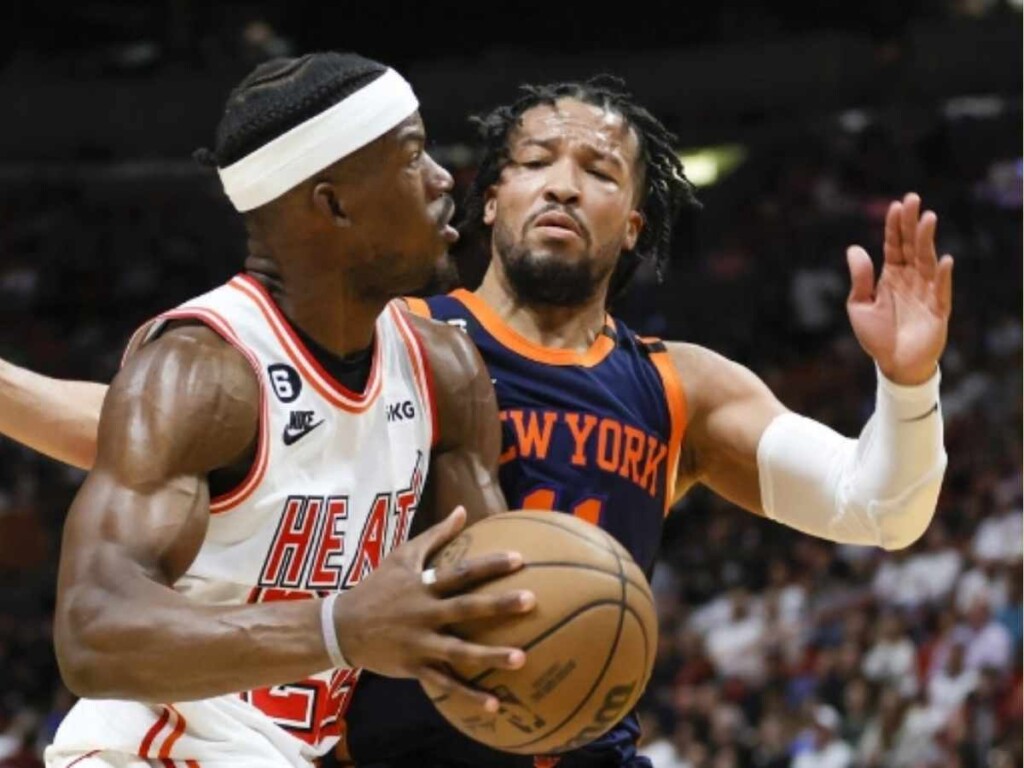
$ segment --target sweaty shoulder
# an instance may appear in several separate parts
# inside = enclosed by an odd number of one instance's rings
[[[753,386],[759,385],[759,380],[749,369],[712,350],[695,344],[683,342],[665,342],[666,349],[681,378],[692,418],[717,403],[743,396]]]
[[[232,463],[249,449],[257,434],[261,391],[254,371],[242,353],[205,326],[192,325],[176,327],[134,351],[112,383],[103,408],[99,433],[97,467],[115,471],[134,487],[160,483],[176,474],[203,474]]]
[[[458,433],[471,419],[467,420],[470,411],[484,410],[497,415],[497,407],[493,387],[485,365],[473,342],[466,333],[448,324],[407,313],[410,323],[422,338],[433,374],[438,423],[442,425],[438,448],[442,450],[456,442],[462,443]]]
[[[738,475],[737,466],[751,469],[754,484],[756,485],[756,446],[764,429],[771,420],[786,410],[764,383],[748,368],[706,348],[694,344],[674,342],[666,345],[682,380],[689,406],[690,420],[680,462],[680,489],[717,473]],[[734,501],[753,496],[724,493]],[[752,509],[757,505],[746,502],[745,508]]]

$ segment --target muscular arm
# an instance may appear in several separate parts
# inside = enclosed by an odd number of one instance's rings
[[[180,327],[132,356],[105,398],[95,397],[96,415],[77,419],[91,464],[99,421],[95,466],[76,497],[65,524],[55,618],[55,647],[64,680],[78,695],[160,702],[189,700],[298,680],[333,666],[321,633],[321,600],[289,601],[240,606],[213,606],[194,603],[171,588],[195,558],[205,535],[209,511],[208,473],[248,455],[256,435],[259,394],[256,377],[243,356],[205,327]],[[462,517],[451,515],[416,539],[398,548],[362,584],[338,596],[332,611],[341,651],[351,663],[386,675],[419,677],[478,706],[496,707],[497,700],[450,677],[442,671],[451,660],[473,658],[484,667],[517,668],[523,655],[508,648],[481,646],[444,635],[444,628],[463,620],[522,613],[533,606],[517,592],[490,597],[460,596],[465,587],[515,570],[521,561],[501,552],[442,570],[431,590],[419,581],[425,559],[460,531]],[[68,401],[81,387],[98,394],[101,386],[58,381],[8,368],[8,379],[24,390],[32,407],[51,401],[57,412],[68,412]],[[11,434],[61,459],[65,441],[41,442],[30,431]],[[479,455],[472,449],[451,470],[456,478],[477,476]],[[479,499],[458,490],[480,510],[494,503],[486,478],[480,477]],[[462,351],[453,362],[476,363]],[[468,386],[462,393],[472,400],[476,388]],[[453,459],[461,444],[453,432]]]
[[[724,497],[757,514],[763,514],[800,531],[836,542],[899,549],[910,545],[922,535],[934,514],[946,463],[937,376],[918,386],[900,386],[880,376],[874,411],[857,440],[844,437],[822,424],[787,411],[749,370],[693,345],[673,345],[671,353],[684,379],[693,415],[681,461],[682,488],[701,481]]]
[[[745,369],[696,346],[675,344],[671,351],[691,401],[693,417],[681,463],[682,487],[700,480],[740,505],[807,533],[838,542],[901,549],[921,536],[934,515],[947,461],[939,396],[938,362],[945,347],[952,300],[952,256],[937,257],[935,242],[937,218],[932,211],[921,213],[919,196],[911,193],[890,205],[885,224],[884,262],[876,282],[873,261],[864,249],[854,245],[846,253],[852,281],[847,309],[853,331],[865,352],[874,360],[878,373],[875,409],[857,440],[847,439],[820,423],[785,411],[761,382]]]
[[[508,509],[498,481],[498,459],[501,443],[501,435],[496,398],[489,374],[476,348],[465,333],[446,325],[409,315],[427,347],[434,378],[435,404],[440,435],[432,457],[431,470],[414,530],[437,521],[457,505],[465,506],[471,522]]]
[[[176,328],[132,357],[110,388],[101,416],[96,464],[72,504],[64,529],[55,620],[55,645],[60,668],[70,688],[81,695],[156,701],[181,701],[292,681],[332,666],[319,631],[319,601],[284,602],[246,606],[211,606],[196,604],[170,588],[195,558],[205,534],[209,512],[206,473],[232,463],[250,447],[256,435],[259,396],[256,378],[243,356],[206,328]]]
[[[90,382],[54,379],[0,360],[0,433],[54,459],[88,470],[95,460],[97,430],[100,412],[107,389],[106,385]]]
[[[668,348],[682,380],[688,401],[689,419],[680,463],[677,487],[681,493],[696,483],[704,484],[726,499],[755,514],[763,515],[757,460],[757,448],[762,435],[770,422],[786,410],[763,382],[749,370],[707,349],[692,344],[670,343]]]

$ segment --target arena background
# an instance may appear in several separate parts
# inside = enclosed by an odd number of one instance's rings
[[[788,532],[699,491],[688,496],[669,520],[655,584],[661,612],[661,654],[643,707],[648,751],[659,768],[838,766],[819,745],[839,740],[851,746],[855,766],[1008,766],[1021,764],[1021,263],[1021,17],[1019,0],[871,0],[819,4],[642,0],[624,5],[545,4],[237,2],[86,0],[72,5],[15,2],[0,12],[0,356],[54,375],[108,381],[129,333],[141,320],[228,277],[241,263],[244,239],[214,177],[191,162],[191,150],[210,143],[226,92],[256,63],[272,56],[324,48],[355,49],[401,68],[419,91],[434,153],[466,184],[476,161],[467,115],[511,98],[516,84],[613,72],[674,131],[706,210],[679,225],[673,264],[662,285],[644,272],[617,312],[640,331],[703,343],[754,368],[789,406],[854,435],[872,408],[873,369],[852,337],[845,314],[845,245],[860,242],[878,257],[887,202],[911,189],[939,214],[939,248],[956,256],[954,315],[942,381],[950,465],[935,521],[924,538],[904,553],[838,546]],[[52,652],[51,620],[61,523],[82,475],[0,439],[0,766],[32,767],[73,699],[61,684]]]

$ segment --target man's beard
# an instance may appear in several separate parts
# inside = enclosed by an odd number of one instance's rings
[[[560,259],[555,255],[537,256],[524,244],[515,242],[506,229],[497,224],[494,228],[494,243],[505,274],[517,299],[526,304],[538,304],[557,307],[575,307],[584,305],[594,298],[614,266],[614,262],[606,268],[600,267],[601,261],[588,254],[571,261]]]

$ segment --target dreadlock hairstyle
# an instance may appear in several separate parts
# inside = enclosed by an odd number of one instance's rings
[[[296,58],[278,58],[260,64],[230,92],[216,134],[215,150],[201,149],[194,154],[195,159],[204,165],[226,167],[274,139],[346,98],[386,72],[387,66],[352,53],[320,52]]]
[[[454,252],[464,279],[469,283],[473,280],[467,272],[477,271],[482,275],[480,260],[482,253],[489,256],[490,228],[482,222],[486,190],[497,182],[503,169],[509,161],[509,141],[526,111],[541,105],[553,105],[560,99],[569,98],[593,105],[622,116],[639,140],[640,162],[643,184],[640,194],[639,209],[644,217],[645,225],[633,250],[623,252],[611,278],[608,295],[609,302],[621,294],[642,262],[651,261],[660,280],[670,256],[672,228],[678,215],[685,209],[696,211],[701,207],[673,147],[676,137],[657,119],[634,101],[621,79],[610,75],[599,75],[584,82],[564,82],[542,85],[522,85],[520,98],[511,104],[498,107],[486,115],[471,118],[484,144],[484,154],[477,174],[466,195],[459,227],[461,238]]]

